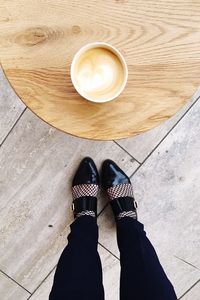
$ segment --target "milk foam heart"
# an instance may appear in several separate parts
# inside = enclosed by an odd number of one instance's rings
[[[120,60],[117,55],[108,49],[101,47],[89,49],[80,55],[74,67],[74,73],[75,83],[78,89],[83,92],[85,96],[100,101],[105,101],[106,97],[110,98],[114,97],[116,93],[120,90],[124,82],[124,78],[125,76],[124,72],[124,68]]]

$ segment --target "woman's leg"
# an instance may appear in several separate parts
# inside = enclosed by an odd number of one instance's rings
[[[68,244],[61,256],[56,271],[53,285],[49,300],[99,300],[104,300],[104,292],[102,282],[102,272],[100,258],[97,251],[98,233],[98,228],[96,223],[96,219],[90,216],[81,216],[75,220],[71,226],[71,232],[68,237]]]
[[[133,189],[129,178],[112,160],[107,160],[103,162],[102,171],[102,183],[110,201],[111,206],[116,219],[118,244],[120,252],[121,264],[121,275],[120,300],[177,300],[173,287],[159,262],[158,258],[154,249],[147,237],[142,224],[137,221],[137,217],[136,204],[133,195]]]
[[[90,158],[86,157],[81,162],[76,172],[72,182],[72,187],[73,207],[75,220],[71,226],[71,232],[68,238],[68,244],[63,252],[59,261],[55,275],[54,282],[49,300],[104,300],[104,291],[102,283],[102,271],[100,259],[97,251],[98,237],[98,230],[96,217],[97,215],[97,196],[99,188],[99,175],[94,161]]]
[[[154,249],[152,245],[146,236],[143,225],[133,218],[129,217],[124,217],[117,221],[117,236],[120,253],[121,267],[121,276],[120,299],[123,300],[131,300],[135,299],[140,300],[176,300],[177,298],[172,285],[166,275],[161,265]]]

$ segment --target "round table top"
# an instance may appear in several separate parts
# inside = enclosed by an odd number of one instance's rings
[[[0,22],[1,26],[0,41],[0,55],[1,63],[6,75],[15,91],[25,104],[35,113],[45,121],[59,129],[76,136],[93,139],[108,140],[130,137],[146,131],[156,126],[176,113],[192,95],[200,82],[200,1],[176,0],[115,0],[107,1],[47,0],[43,1],[39,0],[7,0],[0,7]],[[127,61],[129,72],[129,77],[127,85],[123,93],[115,100],[108,103],[91,103],[78,95],[71,83],[69,70],[72,59],[77,50],[84,45],[95,41],[107,42],[118,48],[122,53]]]

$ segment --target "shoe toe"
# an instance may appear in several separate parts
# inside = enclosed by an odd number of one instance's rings
[[[108,159],[104,161],[102,165],[102,184],[105,190],[106,189],[121,184],[125,184],[130,183],[130,179],[129,178],[119,166],[113,161],[109,159]]]
[[[99,184],[99,176],[98,171],[94,162],[92,158],[88,157],[85,157],[80,163],[80,164],[77,170],[73,179],[72,186],[83,184]]]

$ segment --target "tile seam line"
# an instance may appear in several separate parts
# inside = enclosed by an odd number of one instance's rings
[[[189,289],[178,298],[178,300],[182,299],[187,293],[188,295],[188,291],[189,293],[200,281],[200,279],[198,279]]]
[[[22,111],[19,116],[14,123],[4,138],[0,144],[0,149],[4,143],[7,139],[10,134],[14,128],[15,126],[21,118],[23,114],[24,114],[27,109],[27,107],[25,107]]]
[[[122,146],[115,140],[112,141],[119,147],[127,154],[132,158],[135,160],[133,161],[136,161],[140,166],[141,164],[141,162],[140,162],[131,154]]]
[[[196,100],[192,104],[185,112],[181,117],[172,127],[167,133],[153,149],[147,156],[140,164],[136,170],[131,174],[130,178],[132,178],[134,175],[143,165],[148,159],[155,151],[168,136],[175,128],[187,114],[195,105],[198,101],[200,98],[200,96],[198,96]]]
[[[30,295],[27,299],[28,300],[32,297],[44,282],[51,274],[57,266],[57,263],[44,278],[40,283]]]
[[[107,248],[100,242],[97,243],[105,250],[109,253],[115,258],[119,261],[120,261],[119,257],[118,257]]]
[[[109,204],[108,202],[107,205],[106,203],[97,215],[97,220],[98,218],[106,208],[107,206],[108,208]],[[108,199],[108,201],[109,201],[109,200]]]
[[[9,279],[21,288],[25,291],[31,295],[31,292],[29,291],[14,279],[11,277],[6,273],[0,269],[0,272]]]
[[[175,258],[190,266],[196,269],[196,270],[200,270],[200,269],[192,264],[181,258],[175,255],[174,256]]]

